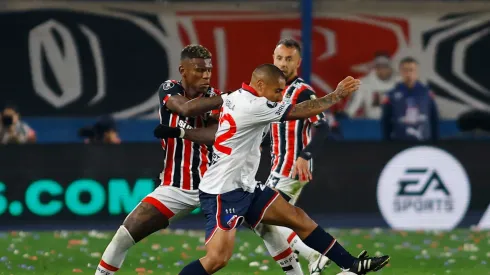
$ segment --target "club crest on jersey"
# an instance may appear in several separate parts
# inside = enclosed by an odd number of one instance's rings
[[[276,107],[278,103],[276,102],[267,101],[266,105],[270,108],[275,108]]]
[[[172,82],[167,82],[163,83],[163,87],[162,85],[163,90],[168,90],[172,88],[173,86],[174,88],[174,83]]]

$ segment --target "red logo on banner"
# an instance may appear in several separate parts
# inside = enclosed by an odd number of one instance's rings
[[[180,24],[179,31],[183,44],[192,43],[199,43],[207,47],[213,54],[214,73],[212,83],[215,87],[225,90],[231,90],[238,89],[242,83],[250,80],[251,73],[256,66],[263,63],[273,63],[272,54],[275,46],[279,39],[286,37],[301,38],[301,24],[299,18],[273,15],[222,16],[207,15],[192,15],[192,26]],[[366,16],[357,16],[337,17],[315,17],[313,31],[313,62],[312,85],[320,96],[335,89],[338,82],[348,75],[355,77],[361,77],[364,73],[356,68],[371,63],[376,52],[385,51],[392,56],[408,39],[408,23],[404,19]]]

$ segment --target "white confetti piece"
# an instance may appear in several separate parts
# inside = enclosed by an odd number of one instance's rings
[[[261,266],[259,269],[263,271],[265,271],[269,269],[269,267],[264,265],[265,266]]]

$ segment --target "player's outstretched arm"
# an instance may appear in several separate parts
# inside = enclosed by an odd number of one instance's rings
[[[215,134],[218,128],[218,124],[216,123],[205,128],[187,129],[180,128],[176,127],[171,127],[164,125],[158,125],[154,130],[154,136],[160,139],[171,138],[181,138],[186,139],[200,144],[213,145],[215,138]]]
[[[317,99],[305,101],[299,104],[293,105],[286,118],[286,120],[292,120],[305,119],[326,111],[329,108],[343,99],[347,97],[360,88],[360,80],[354,78],[349,76],[340,82],[337,87],[335,91],[323,97]]]
[[[213,145],[215,140],[215,135],[218,128],[218,124],[214,124],[205,128],[190,129],[184,130],[184,134],[183,138],[194,142],[200,144]]]
[[[189,117],[198,116],[203,114],[214,109],[218,109],[223,103],[223,100],[221,96],[216,96],[205,98],[203,97],[190,100],[183,96],[177,95],[169,98],[166,104],[167,108],[174,112],[175,112],[182,116]]]

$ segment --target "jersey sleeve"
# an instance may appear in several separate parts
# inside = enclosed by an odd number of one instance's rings
[[[292,107],[291,103],[277,102],[273,102],[266,100],[260,100],[256,105],[253,112],[254,117],[255,121],[263,123],[277,122],[281,122],[285,120],[288,114]]]
[[[177,81],[171,80],[167,80],[159,86],[158,90],[159,100],[161,106],[165,106],[171,96],[178,95],[181,89],[180,86]]]
[[[214,89],[212,89],[213,96],[221,96],[221,91],[217,89],[212,88]],[[219,109],[215,109],[211,110],[211,115],[219,115],[221,110],[221,108],[217,108]]]
[[[298,96],[297,101],[296,99],[296,104],[298,104],[305,101],[316,99],[316,94],[313,90],[309,89],[306,89],[302,91],[301,92]],[[317,124],[319,121],[324,120],[325,116],[323,113],[321,113],[319,114],[308,118],[309,122],[313,124]]]

